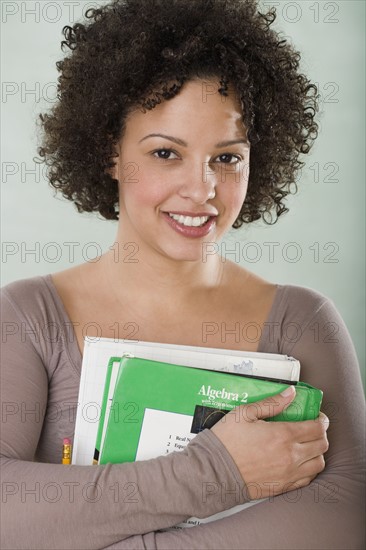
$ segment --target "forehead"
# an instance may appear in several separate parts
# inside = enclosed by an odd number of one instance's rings
[[[243,121],[243,115],[239,99],[234,88],[230,85],[226,96],[221,95],[218,90],[220,86],[219,80],[210,80],[194,79],[185,83],[178,94],[169,100],[164,100],[153,108],[144,113],[138,109],[133,110],[126,118],[126,133],[134,133],[142,130],[156,129],[156,125],[162,128],[179,131],[180,129],[205,131],[225,133],[231,131],[242,134],[244,130]]]

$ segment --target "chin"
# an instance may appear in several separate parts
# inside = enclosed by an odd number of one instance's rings
[[[165,257],[177,262],[181,261],[181,262],[185,261],[192,262],[202,261],[203,254],[202,243],[198,243],[192,247],[187,247],[181,246],[183,247],[168,248],[160,251]]]

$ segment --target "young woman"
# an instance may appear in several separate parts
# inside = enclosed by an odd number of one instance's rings
[[[42,119],[45,135],[39,152],[49,166],[50,183],[76,204],[79,211],[97,211],[107,219],[119,220],[115,245],[96,262],[84,264],[65,271],[11,283],[2,289],[3,319],[2,511],[4,548],[70,549],[207,548],[362,548],[362,427],[364,405],[356,355],[347,329],[331,301],[319,292],[293,285],[279,285],[256,276],[244,268],[207,251],[210,244],[219,242],[228,230],[270,214],[280,216],[286,209],[282,201],[302,164],[299,156],[308,152],[316,134],[316,89],[298,70],[299,55],[269,28],[275,16],[259,14],[254,0],[120,0],[89,12],[90,22],[65,28],[65,43],[73,52],[57,65],[60,72],[58,104]],[[223,343],[219,333],[206,346],[291,354],[301,361],[303,379],[324,391],[324,411],[315,422],[269,423],[263,420],[283,410],[294,398],[293,390],[253,408],[243,406],[194,438],[184,451],[143,462],[84,467],[59,465],[62,439],[74,433],[85,327],[99,325],[103,337],[115,337],[116,322],[124,339],[131,322],[138,328],[135,339],[189,345],[204,345],[202,331],[206,322],[228,325],[252,323],[260,328],[261,339]],[[230,517],[182,531],[159,532],[191,516],[206,517],[261,496],[268,499]],[[336,327],[336,339],[323,338],[329,323]],[[135,253],[132,262],[122,252],[132,245]],[[209,484],[220,489],[207,494],[202,490]],[[319,326],[320,338],[314,338],[314,326]],[[136,497],[129,499],[131,483]]]

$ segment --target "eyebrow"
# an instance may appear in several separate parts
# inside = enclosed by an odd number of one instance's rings
[[[187,147],[188,145],[186,142],[178,138],[172,136],[166,135],[159,133],[151,133],[153,134],[149,134],[140,140],[139,143],[151,137],[161,137],[169,140],[183,146]],[[249,144],[248,140],[244,138],[239,138],[241,139],[238,139],[222,141],[216,144],[215,147],[220,148],[239,143],[243,143],[247,145],[249,145]]]

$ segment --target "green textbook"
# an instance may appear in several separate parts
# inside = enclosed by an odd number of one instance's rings
[[[99,464],[128,462],[153,458],[174,451],[181,451],[200,431],[211,427],[229,411],[240,405],[254,403],[265,398],[274,396],[288,387],[289,382],[268,379],[262,379],[251,376],[190,367],[130,356],[111,357],[108,366],[94,456],[94,462]],[[296,397],[289,407],[280,414],[267,420],[271,421],[298,421],[318,418],[322,397],[322,391],[302,382],[290,382],[296,387]]]

